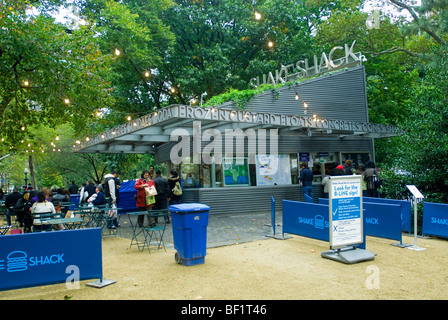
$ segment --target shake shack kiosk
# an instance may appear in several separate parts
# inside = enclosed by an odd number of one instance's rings
[[[272,195],[281,207],[282,199],[304,201],[299,180],[301,162],[307,162],[314,174],[313,195],[315,200],[323,195],[321,181],[330,171],[334,164],[343,164],[348,159],[352,160],[354,169],[361,163],[366,164],[368,160],[374,160],[374,139],[388,137],[396,135],[396,126],[369,123],[365,72],[361,53],[353,53],[354,44],[338,47],[311,60],[302,60],[251,80],[252,86],[285,83],[284,86],[257,94],[242,108],[232,101],[210,107],[187,105],[172,105],[102,133],[74,146],[74,152],[93,153],[153,153],[157,163],[166,163],[168,170],[175,169],[180,173],[183,188],[182,203],[202,203],[210,206],[210,214],[270,211]]]

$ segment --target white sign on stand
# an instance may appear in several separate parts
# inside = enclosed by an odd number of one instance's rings
[[[406,248],[417,251],[422,251],[426,249],[427,248],[422,248],[417,246],[417,228],[418,224],[417,219],[417,212],[418,212],[417,208],[417,204],[419,199],[424,199],[424,197],[415,185],[406,185],[409,191],[413,194],[414,200],[414,245]]]
[[[349,264],[363,261],[374,260],[374,254],[366,250],[360,249],[354,245],[364,243],[363,230],[362,193],[362,175],[347,175],[345,176],[332,176],[330,179],[331,183],[329,195],[329,207],[330,251],[321,252],[322,257]]]
[[[363,241],[362,204],[361,197],[362,193],[362,189],[360,176],[335,176],[330,178],[331,184],[329,197],[330,213],[330,246],[333,248],[362,243]]]

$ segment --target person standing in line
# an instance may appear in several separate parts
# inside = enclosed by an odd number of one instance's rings
[[[352,160],[348,159],[348,161],[347,159],[345,163],[344,174],[347,175],[353,175],[352,164]]]
[[[364,173],[364,178],[366,182],[367,186],[367,196],[370,197],[378,197],[378,191],[379,177],[379,173],[376,168],[375,163],[372,161],[368,161],[366,165],[366,169]]]
[[[180,180],[177,172],[172,170],[170,173],[170,176],[168,180],[169,189],[171,190],[171,195],[169,205],[180,204],[181,200],[181,195],[175,195],[172,191],[175,187],[177,182],[178,183],[180,184]]]
[[[330,178],[331,180],[331,173],[330,175],[326,175],[321,182],[324,187],[323,188],[324,198],[329,198],[329,195],[331,183]]]
[[[151,204],[146,202],[146,195],[145,188],[148,187],[154,186],[154,183],[152,179],[150,179],[150,173],[148,170],[144,170],[142,173],[140,178],[135,182],[134,188],[137,190],[136,205],[139,211],[150,211],[154,205],[154,203]],[[137,222],[138,227],[143,227],[144,219],[144,215],[139,215]],[[154,218],[150,218],[148,222],[150,227],[155,225]]]
[[[171,191],[169,188],[168,180],[162,177],[161,175],[161,171],[157,169],[156,174],[156,178],[153,180],[157,191],[157,195],[155,197],[155,203],[153,209],[156,210],[160,210],[167,209],[168,207],[168,201],[170,200],[171,196]],[[165,219],[168,223],[170,220],[168,214],[165,218]]]
[[[302,190],[304,195],[306,194],[312,198],[313,196],[313,189],[312,185],[313,179],[313,174],[311,170],[309,169],[308,164],[307,162],[304,162],[301,167],[302,168],[299,179],[302,183]]]
[[[363,197],[366,197],[367,195],[367,184],[364,178],[365,169],[365,165],[363,164],[359,164],[357,170],[353,173],[356,175],[361,175],[362,177],[362,181],[361,179],[362,185],[362,193]]]

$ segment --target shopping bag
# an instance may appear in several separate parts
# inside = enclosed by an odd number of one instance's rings
[[[145,189],[146,197],[155,196],[158,194],[156,189],[155,186],[150,186],[152,187],[145,187]]]

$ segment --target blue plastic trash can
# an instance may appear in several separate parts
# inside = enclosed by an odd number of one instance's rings
[[[170,205],[169,209],[171,216],[173,235],[174,247],[176,251],[175,258],[176,262],[186,266],[190,266],[204,263],[205,259],[208,220],[210,207],[206,205],[198,203],[185,203],[183,204]]]

